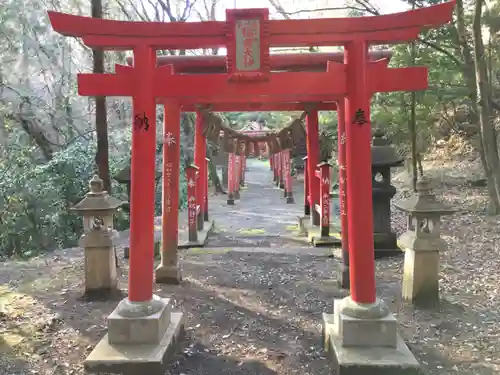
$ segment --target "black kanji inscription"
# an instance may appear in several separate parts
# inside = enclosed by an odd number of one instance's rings
[[[366,118],[364,110],[363,111],[360,107],[355,113],[353,124],[363,125],[369,122],[367,120]]]
[[[143,129],[144,131],[148,131],[149,127],[149,124],[148,119],[145,113],[142,114],[144,115],[136,115],[134,118],[134,127],[138,130]]]

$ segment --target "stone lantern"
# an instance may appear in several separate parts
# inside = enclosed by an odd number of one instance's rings
[[[123,202],[110,196],[103,188],[103,182],[96,174],[89,183],[90,191],[86,194],[85,198],[71,209],[79,213],[83,216],[84,228],[84,233],[80,240],[80,246],[84,247],[85,257],[85,294],[89,296],[95,293],[101,294],[115,291],[117,287],[116,260],[117,262],[114,241],[117,236],[116,232],[113,228],[113,219],[114,215]]]
[[[378,128],[373,133],[371,153],[372,155],[372,186],[373,208],[374,241],[375,257],[378,258],[394,255],[400,253],[397,243],[397,234],[391,230],[391,200],[394,196],[396,192],[396,188],[391,183],[391,167],[400,166],[404,161],[396,152],[395,148],[391,146],[390,141],[386,138],[384,132]]]
[[[440,236],[441,216],[453,214],[456,210],[438,201],[430,188],[429,180],[424,177],[417,182],[417,194],[406,200],[396,203],[395,207],[407,213],[407,230],[399,237],[399,242],[405,253],[402,298],[415,304],[432,305],[439,301],[439,252],[447,249],[447,244]]]
[[[130,205],[131,183],[131,168],[130,163],[119,171],[114,177],[114,178],[118,183],[126,185],[127,193],[127,197],[128,201],[123,203],[122,209],[129,214],[130,210]],[[156,182],[162,177],[162,172],[157,170],[155,173],[155,180]]]

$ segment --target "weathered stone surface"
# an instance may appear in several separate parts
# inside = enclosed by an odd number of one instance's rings
[[[337,336],[337,340],[341,343],[343,347],[369,347],[373,346],[390,347],[396,347],[397,339],[397,322],[395,318],[381,301],[367,309],[350,301],[350,296],[345,299],[334,301],[334,310],[333,317],[334,331]]]
[[[80,241],[80,246],[84,247],[85,265],[85,293],[88,294],[113,292],[117,290],[117,278],[116,263],[113,239],[114,235],[112,230],[98,229],[85,233]]]
[[[375,305],[360,305],[358,311],[355,303],[349,303],[350,296],[345,299],[334,301],[334,314],[323,314],[323,335],[325,351],[331,353],[336,369],[336,375],[413,375],[422,374],[419,364],[397,333],[396,319],[379,300]],[[360,316],[357,318],[350,315]],[[348,311],[349,315],[343,313]]]
[[[176,264],[175,266],[163,265],[160,264],[155,271],[155,282],[159,284],[171,284],[176,285],[180,283],[182,279],[181,272],[180,268]]]
[[[137,303],[129,302],[128,299],[122,300],[115,309],[108,317],[108,340],[110,344],[114,345],[127,344],[125,345],[144,344],[157,344],[161,339],[170,323],[171,307],[170,299],[161,299],[155,296],[154,299],[147,303]]]
[[[162,336],[160,341],[156,344],[120,345],[111,345],[107,335],[101,340],[84,362],[85,369],[88,373],[107,374],[138,375],[163,375],[168,366],[170,360],[176,352],[180,349],[182,340],[184,336],[184,312],[171,312],[169,319],[170,323]]]
[[[408,248],[405,253],[404,269],[402,291],[402,296],[404,300],[421,305],[435,305],[439,300],[439,251],[416,251]]]

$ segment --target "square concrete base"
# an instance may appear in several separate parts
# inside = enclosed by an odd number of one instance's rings
[[[182,280],[181,269],[177,266],[163,266],[160,264],[155,270],[155,282],[158,284],[163,284],[178,285]]]
[[[338,238],[332,235],[326,237],[321,235],[321,227],[309,227],[307,235],[308,239],[311,244],[316,247],[329,246],[340,246],[341,242]]]
[[[133,375],[164,375],[168,363],[179,347],[184,335],[184,312],[172,312],[170,318],[170,324],[165,333],[158,344],[154,345],[149,344],[129,345],[109,345],[108,334],[100,341],[84,362],[84,369],[89,373]]]
[[[119,314],[120,310],[129,303],[127,299],[123,299],[118,305],[112,313],[107,317],[108,331],[108,340],[111,345],[120,345],[124,344],[131,345],[138,345],[148,343],[159,343],[168,326],[170,325],[171,303],[169,299],[162,299],[162,308],[154,314],[142,317],[125,317]]]
[[[323,314],[323,333],[325,350],[330,353],[334,362],[336,369],[336,375],[423,375],[424,373],[418,362],[408,348],[400,336],[396,334],[396,343],[395,347],[374,346],[343,346],[342,338],[335,323],[334,314]]]
[[[214,227],[214,221],[210,220],[209,222],[205,222],[204,229],[197,232],[197,241],[189,241],[188,234],[188,229],[179,231],[178,238],[178,249],[197,247],[203,247],[206,245],[209,235],[212,231]]]

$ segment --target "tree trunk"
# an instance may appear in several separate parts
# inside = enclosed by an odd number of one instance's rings
[[[109,152],[108,137],[107,120],[106,97],[95,97],[96,106],[95,119],[97,142],[97,148],[95,158],[95,160],[100,178],[103,179],[104,189],[111,193],[111,182],[109,170]],[[93,73],[104,73],[104,51],[101,49],[93,49]],[[91,16],[95,18],[103,18],[102,0],[91,0]]]
[[[473,57],[471,48],[467,41],[467,34],[465,21],[463,0],[456,0],[456,35],[460,53],[464,62],[462,66],[462,71],[469,93],[472,105],[472,121],[478,126],[480,121],[478,114],[478,107],[475,66],[475,62]],[[480,134],[480,143],[479,152],[483,168],[487,182],[488,192],[490,199],[490,206],[488,211],[492,214],[496,214],[500,213],[500,202],[492,172],[485,154],[485,147],[482,134]],[[479,32],[481,35],[481,30],[479,27]]]
[[[500,195],[500,163],[497,146],[497,138],[493,120],[491,88],[488,82],[488,76],[487,63],[484,53],[484,46],[482,38],[482,27],[481,22],[484,0],[476,0],[474,12],[473,31],[474,53],[475,74],[477,93],[477,103],[481,137],[485,160],[489,170],[488,177],[488,185],[492,184],[493,188],[489,187],[489,192],[496,194],[496,205],[490,208],[490,213],[498,214],[498,198]],[[493,207],[496,212],[491,212]]]
[[[215,194],[227,194],[224,190],[218,175],[215,163],[213,162],[213,158],[212,151],[210,147],[207,147],[207,156],[209,159],[208,168],[209,176],[209,180],[212,182],[214,189]]]

